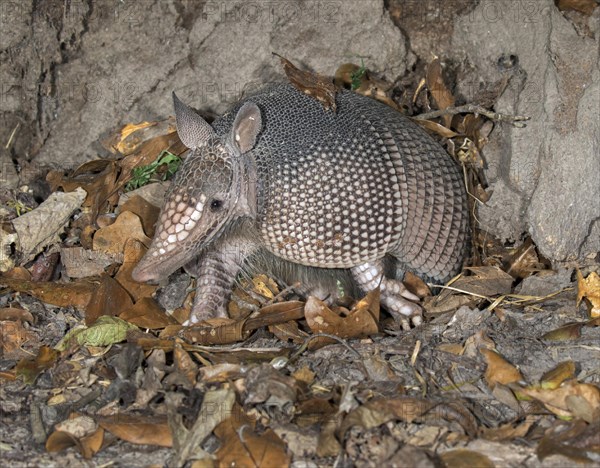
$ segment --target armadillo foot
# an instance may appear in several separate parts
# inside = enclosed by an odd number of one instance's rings
[[[363,291],[369,291],[379,287],[381,295],[380,297],[381,303],[388,311],[404,330],[410,329],[411,321],[414,326],[419,326],[422,322],[422,310],[420,306],[412,301],[419,301],[419,297],[410,292],[400,280],[386,278],[383,273],[383,261],[379,260],[374,262],[369,262],[352,268],[351,273]]]
[[[221,305],[211,304],[211,301],[204,297],[197,291],[193,306],[188,320],[183,323],[184,326],[190,326],[203,321],[214,318],[225,318],[229,317],[228,313],[225,307]]]
[[[409,330],[412,326],[417,326],[422,324],[422,309],[419,305],[411,301],[419,301],[419,297],[409,292],[402,282],[398,280],[383,278],[381,284],[381,302],[397,323],[401,326],[403,330]]]

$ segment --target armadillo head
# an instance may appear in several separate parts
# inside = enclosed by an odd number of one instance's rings
[[[262,124],[260,111],[255,103],[247,102],[238,112],[230,134],[222,137],[217,136],[212,127],[190,108],[181,102],[173,92],[178,134],[182,142],[192,151],[179,170],[166,196],[166,200],[158,220],[155,236],[148,251],[133,271],[132,276],[136,281],[156,281],[168,275],[194,258],[233,221],[241,217],[256,215],[255,175],[253,161],[248,153],[254,146]]]

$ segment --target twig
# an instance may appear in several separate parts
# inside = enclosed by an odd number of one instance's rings
[[[312,335],[306,338],[304,342],[297,351],[292,354],[288,360],[284,363],[279,362],[277,366],[287,365],[301,355],[307,348],[310,342],[316,338],[325,337],[332,339],[336,341],[342,345],[352,353],[358,358],[360,359],[361,357],[360,353],[351,346],[343,339],[337,336],[331,334],[325,333],[317,333],[319,334]]]
[[[530,120],[530,117],[526,116],[512,115],[497,113],[478,105],[467,104],[462,106],[446,108],[446,109],[434,111],[413,116],[413,119],[418,120],[426,120],[447,115],[454,115],[462,113],[467,113],[480,114],[494,121],[509,123],[515,127],[520,128],[526,127],[525,121]]]

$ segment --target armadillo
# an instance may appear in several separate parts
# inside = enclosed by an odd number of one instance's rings
[[[349,272],[359,289],[365,293],[379,287],[381,303],[404,327],[409,319],[416,325],[421,322],[421,308],[401,281],[407,270],[435,284],[447,281],[461,269],[469,241],[467,201],[460,167],[433,138],[404,115],[377,101],[346,90],[336,93],[337,111],[326,110],[319,101],[288,84],[272,84],[241,100],[211,126],[173,94],[178,134],[182,142],[192,150],[174,178],[158,220],[153,242],[131,276],[139,282],[157,281],[194,260],[197,277],[197,292],[188,324],[214,317],[227,317],[227,303],[237,275],[251,256],[261,251],[292,265]]]

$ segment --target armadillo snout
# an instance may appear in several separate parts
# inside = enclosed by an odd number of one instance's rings
[[[139,268],[144,266],[140,264],[133,270],[131,275],[133,280],[137,282],[144,283],[148,282],[149,283],[157,283],[160,279],[160,275],[147,268]]]

